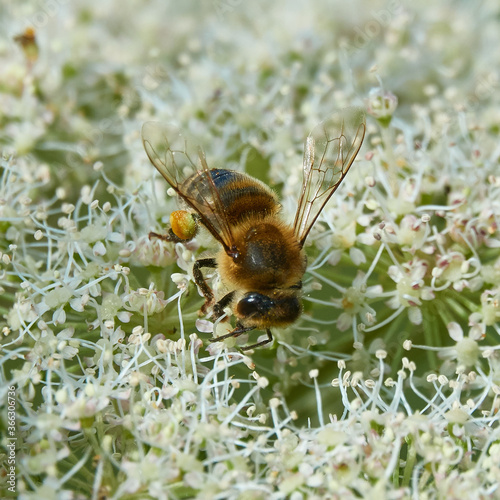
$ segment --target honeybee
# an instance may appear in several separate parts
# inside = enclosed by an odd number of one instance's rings
[[[220,244],[221,248],[215,257],[198,259],[193,266],[193,277],[206,302],[200,311],[205,313],[212,307],[214,320],[223,316],[225,307],[229,307],[237,320],[235,327],[229,334],[209,339],[215,341],[237,336],[255,329],[267,331],[267,339],[241,348],[246,351],[270,343],[273,339],[271,328],[289,326],[298,319],[302,311],[301,296],[302,278],[306,270],[307,260],[304,246],[307,236],[325,205],[342,182],[360,149],[365,135],[365,113],[361,108],[353,107],[342,110],[315,127],[306,139],[303,160],[303,182],[293,225],[284,221],[278,196],[267,185],[245,173],[231,170],[209,168],[203,150],[193,146],[177,128],[155,122],[145,122],[142,131],[143,144],[149,159],[177,194],[185,208],[171,214],[171,227],[167,236],[151,232],[149,237],[157,237],[168,241],[187,242],[195,236],[201,223]],[[217,268],[222,282],[229,291],[216,301],[213,292],[204,279],[201,268]]]

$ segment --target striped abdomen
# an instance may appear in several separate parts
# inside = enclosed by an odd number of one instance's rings
[[[210,173],[214,184],[218,192],[228,220],[231,225],[237,225],[245,221],[250,217],[263,217],[277,213],[281,209],[277,196],[270,188],[260,181],[244,173],[222,169],[211,169]],[[183,185],[183,190],[199,202],[213,199],[212,192],[201,172],[197,172],[186,180]]]

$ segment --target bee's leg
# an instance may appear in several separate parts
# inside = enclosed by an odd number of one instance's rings
[[[207,258],[203,259],[200,259],[195,262],[193,268],[193,275],[195,282],[200,289],[202,293],[205,298],[205,303],[201,309],[202,314],[205,314],[206,310],[212,305],[214,300],[214,296],[212,291],[205,281],[201,269],[203,267],[209,267],[213,268],[217,267],[217,263],[215,258]]]
[[[235,290],[227,294],[221,299],[216,303],[214,304],[213,309],[213,314],[211,319],[214,320],[218,319],[220,317],[224,314],[224,308],[228,306],[231,302],[235,294]]]
[[[255,329],[255,327],[244,327],[238,323],[235,329],[227,334],[209,339],[211,342],[220,341],[230,337],[237,337],[247,332]],[[249,346],[240,347],[241,351],[244,351],[260,347],[269,343],[273,341],[273,337],[270,330],[266,328],[267,339]]]
[[[244,351],[252,349],[263,346],[273,341],[273,337],[270,330],[266,329],[267,336],[268,338],[262,341],[252,345],[248,346],[241,347],[241,351]]]
[[[208,340],[212,342],[224,340],[224,339],[232,337],[237,337],[247,332],[255,329],[255,327],[243,327],[241,324],[237,323],[235,329],[234,329],[230,332],[224,335],[218,337],[214,337]]]
[[[179,243],[184,243],[190,240],[181,239],[173,233],[172,229],[169,229],[168,234],[161,234],[153,232],[150,232],[148,236],[149,238],[150,239],[155,238],[170,242]]]

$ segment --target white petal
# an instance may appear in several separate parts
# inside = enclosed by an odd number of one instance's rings
[[[106,249],[104,245],[101,241],[100,241],[96,243],[93,248],[93,252],[95,256],[101,256],[106,254]]]
[[[357,241],[363,244],[371,246],[377,241],[371,232],[364,232],[366,233],[362,233],[357,236]]]
[[[410,274],[412,281],[418,281],[422,280],[425,276],[428,270],[428,266],[425,262],[421,261],[416,261],[413,266]]]
[[[485,239],[485,245],[490,248],[499,248],[500,246],[500,240],[493,238],[489,238]]]
[[[116,243],[120,243],[124,241],[124,238],[122,234],[117,232],[112,232],[108,234],[107,238],[108,240]]]
[[[460,292],[464,290],[464,289],[468,287],[468,281],[463,279],[456,281],[453,283],[453,287],[456,291]]]
[[[395,295],[395,296],[386,301],[386,305],[390,308],[393,309],[397,309],[401,304],[397,295]]]
[[[478,341],[484,338],[485,332],[482,324],[476,324],[470,328],[468,337],[472,339],[473,340]]]
[[[370,224],[371,220],[371,216],[370,216],[367,214],[361,214],[357,219],[357,223],[363,227],[367,227]]]
[[[196,321],[196,327],[199,332],[204,333],[212,333],[213,331],[213,323],[207,320],[199,319],[197,320]]]
[[[344,313],[341,313],[337,320],[337,324],[336,325],[338,330],[341,331],[345,331],[349,329],[351,327],[352,323],[352,317],[348,313],[342,312]]]
[[[57,338],[60,339],[69,339],[73,337],[75,329],[73,327],[69,327],[62,330],[57,334]]]
[[[70,301],[70,307],[74,310],[78,312],[80,312],[84,311],[84,308],[83,304],[82,297],[78,297],[71,300]]]
[[[420,298],[423,300],[431,300],[435,298],[435,295],[433,290],[427,287],[426,287],[422,289],[420,293]]]
[[[462,327],[457,323],[455,322],[449,322],[447,326],[448,331],[450,336],[453,340],[457,342],[462,340],[464,338],[463,331]]]
[[[122,311],[117,314],[117,318],[123,323],[127,323],[129,322],[132,315],[133,314],[127,311]]]
[[[342,254],[342,250],[338,249],[333,251],[332,252],[328,259],[328,263],[333,266],[334,266],[340,261]]]
[[[402,276],[402,274],[400,270],[397,266],[393,265],[391,265],[388,270],[388,273],[387,273],[390,278],[397,283],[399,282]]]
[[[51,308],[46,304],[44,300],[42,300],[42,301],[35,305],[35,310],[38,315],[41,316],[47,311]]]
[[[366,261],[366,257],[362,251],[361,250],[354,247],[351,247],[349,251],[350,257],[352,261],[355,265],[359,265],[365,263]]]
[[[482,314],[478,312],[475,312],[469,315],[469,323],[468,321],[469,326],[474,326],[476,323],[480,323],[482,320]]]
[[[376,285],[372,286],[369,286],[366,290],[365,296],[369,298],[379,297],[378,296],[383,293],[383,289],[382,285]]]
[[[56,310],[53,314],[52,319],[55,325],[56,324],[64,324],[66,320],[66,314],[63,308],[61,307]]]
[[[410,307],[408,310],[408,315],[410,322],[416,325],[418,325],[422,323],[422,315],[421,310],[417,307]]]

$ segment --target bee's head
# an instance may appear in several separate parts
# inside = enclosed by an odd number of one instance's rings
[[[252,326],[258,328],[264,328],[285,326],[294,322],[299,316],[302,310],[299,294],[295,291],[286,290],[271,292],[268,296],[258,292],[248,292],[240,299],[236,306],[235,311],[236,315],[244,326]]]

